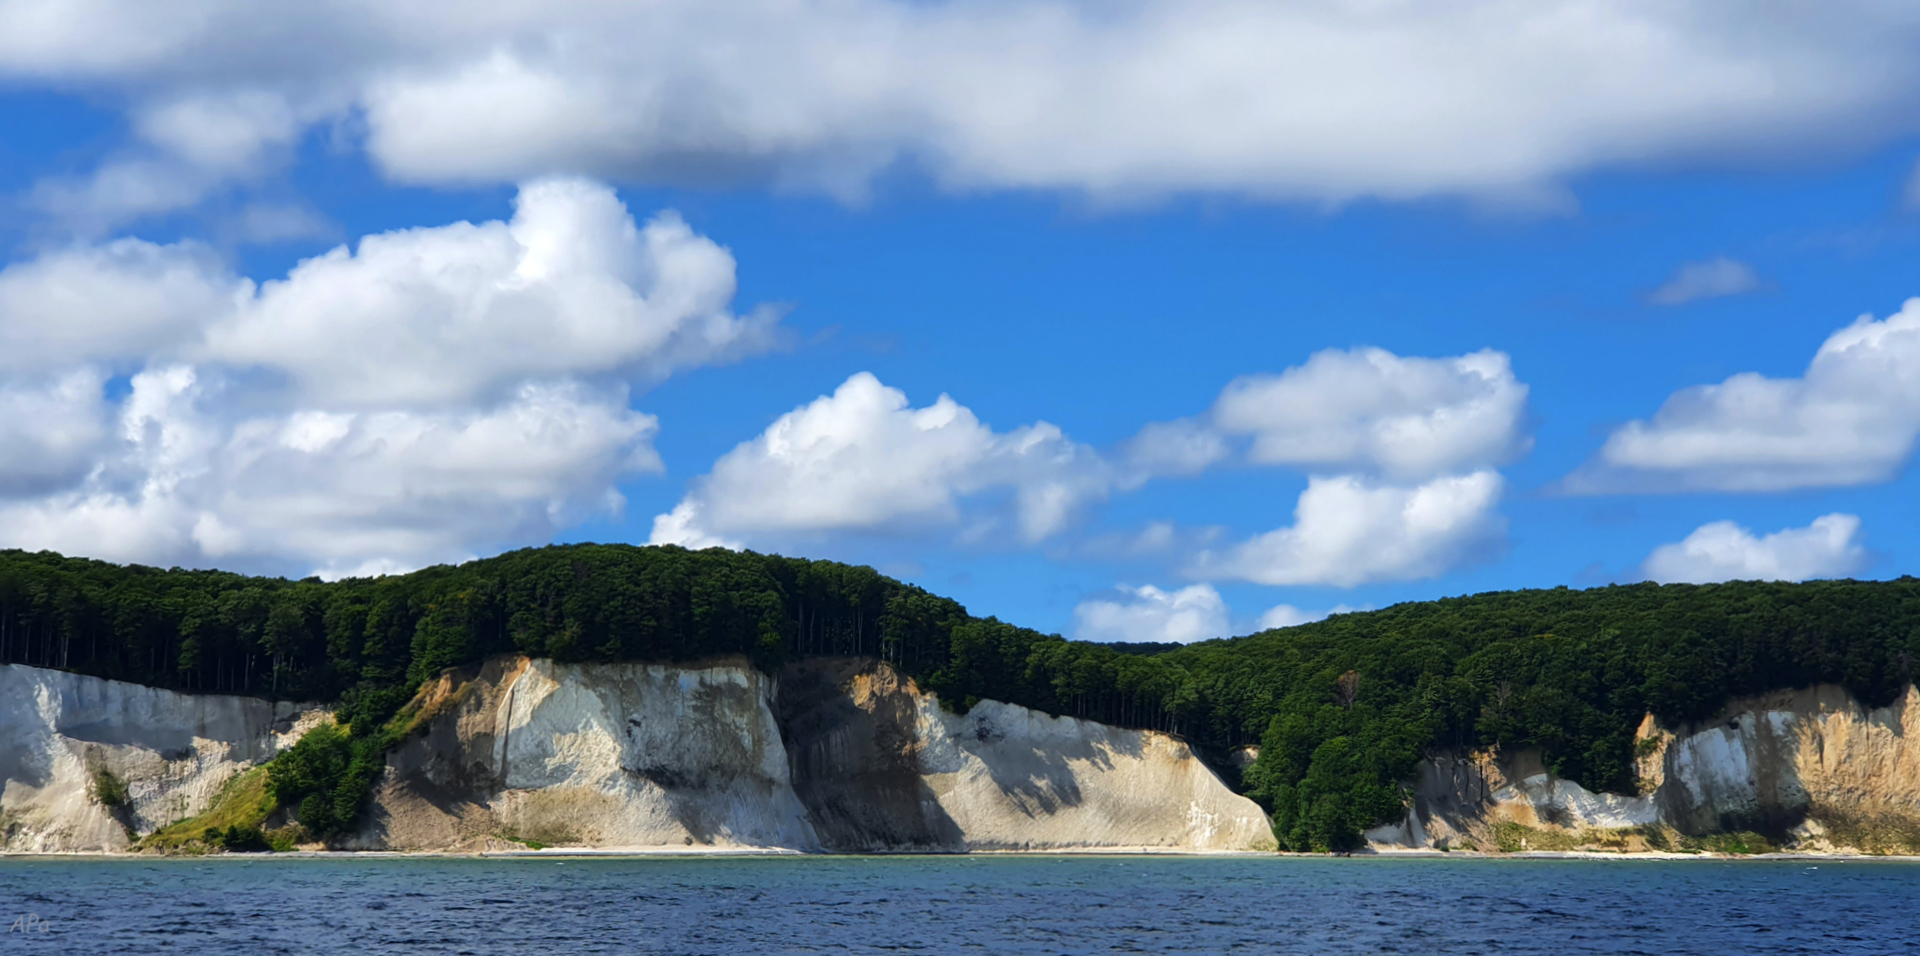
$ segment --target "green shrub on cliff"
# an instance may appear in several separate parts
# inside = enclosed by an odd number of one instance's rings
[[[396,726],[361,720],[344,728],[334,722],[317,726],[267,765],[268,787],[278,805],[294,808],[298,823],[316,838],[326,839],[352,827],[369,799],[371,788],[384,769],[386,753],[401,739]]]
[[[130,796],[127,786],[123,780],[108,767],[101,766],[94,769],[90,783],[90,791],[93,798],[102,805],[112,810],[119,810],[129,805]]]
[[[248,825],[234,824],[223,830],[211,827],[204,830],[203,841],[208,847],[216,847],[231,852],[269,852],[273,849],[265,833],[257,827]]]
[[[669,660],[744,655],[766,670],[809,655],[872,655],[890,661],[960,708],[987,698],[1114,724],[1180,733],[1208,752],[1259,742],[1262,751],[1242,781],[1272,812],[1281,845],[1296,850],[1352,848],[1366,827],[1402,814],[1402,783],[1430,750],[1490,746],[1540,748],[1550,769],[1593,790],[1633,791],[1634,730],[1648,711],[1670,724],[1710,718],[1731,697],[1823,682],[1840,683],[1869,706],[1889,703],[1909,685],[1920,648],[1920,580],[1637,586],[1504,592],[1416,603],[1165,651],[1081,643],[969,614],[957,603],[860,567],[717,549],[573,545],[516,551],[465,565],[329,583],[114,565],[44,553],[0,552],[0,659],[167,687],[333,702],[344,728],[304,741],[275,763],[274,792],[318,835],[351,827],[405,722],[395,718],[423,681],[443,668],[510,651],[568,661]]]

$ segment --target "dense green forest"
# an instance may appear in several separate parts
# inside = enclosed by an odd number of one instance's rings
[[[1626,586],[1505,592],[1407,604],[1244,637],[1175,648],[1086,644],[970,615],[957,603],[860,567],[743,552],[574,544],[518,551],[471,563],[373,579],[287,581],[215,572],[126,567],[44,553],[0,552],[0,659],[185,690],[335,701],[347,732],[320,736],[276,767],[274,792],[321,832],[351,823],[393,737],[390,720],[428,675],[506,651],[569,660],[682,660],[741,653],[766,670],[809,655],[874,655],[893,662],[958,709],[988,698],[1116,724],[1177,732],[1214,755],[1246,742],[1263,746],[1243,785],[1270,810],[1282,845],[1299,850],[1352,847],[1364,828],[1402,812],[1402,782],[1425,752],[1453,747],[1540,746],[1554,771],[1595,790],[1630,790],[1633,730],[1649,710],[1672,724],[1711,717],[1729,697],[1821,682],[1842,683],[1869,705],[1887,704],[1907,688],[1920,644],[1920,580]]]

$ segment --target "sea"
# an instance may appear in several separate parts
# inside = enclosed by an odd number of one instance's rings
[[[0,857],[0,954],[381,954],[941,954],[1286,953],[1319,954],[1863,954],[1920,952],[1920,863],[1868,860],[1392,858],[969,855],[965,856],[447,857],[231,856],[208,858]]]

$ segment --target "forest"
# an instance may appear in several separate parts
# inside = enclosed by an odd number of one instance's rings
[[[1648,711],[1672,725],[1711,718],[1732,697],[1826,682],[1843,684],[1867,705],[1885,705],[1907,689],[1920,645],[1920,580],[1741,583],[1508,591],[1405,604],[1262,633],[1189,645],[1091,645],[969,614],[962,605],[864,567],[718,549],[583,544],[545,547],[380,578],[293,581],[208,571],[123,566],[42,552],[0,551],[0,660],[189,691],[333,702],[344,730],[314,737],[273,766],[275,794],[323,833],[350,825],[395,736],[393,719],[423,681],[446,668],[514,652],[569,661],[683,661],[742,654],[767,671],[809,655],[871,655],[893,663],[958,711],[990,698],[1066,715],[1179,734],[1218,762],[1232,748],[1257,742],[1262,750],[1239,784],[1269,810],[1284,848],[1323,851],[1355,847],[1363,829],[1403,812],[1403,782],[1429,751],[1490,746],[1540,748],[1553,771],[1598,792],[1630,790],[1633,731]]]

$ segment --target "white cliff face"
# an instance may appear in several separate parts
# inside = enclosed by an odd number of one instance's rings
[[[425,707],[439,710],[425,733],[396,751],[367,826],[352,844],[364,848],[429,849],[498,847],[502,838],[601,848],[761,848],[862,851],[1148,847],[1191,849],[1272,849],[1267,820],[1254,803],[1232,793],[1182,744],[1164,735],[1118,729],[987,701],[963,717],[942,711],[936,701],[876,662],[812,662],[787,669],[780,687],[743,661],[699,667],[502,660],[466,676],[449,675],[425,692]]]
[[[982,850],[1132,848],[1256,850],[1275,847],[1266,818],[1254,803],[1231,792],[1182,742],[1163,734],[1120,729],[990,701],[956,716],[884,664],[847,659],[790,666],[778,681],[737,660],[705,666],[559,663],[502,658],[464,673],[448,672],[422,690],[420,731],[394,752],[363,827],[343,844],[348,848],[445,850],[517,847],[510,840],[599,848],[763,848],[789,850]],[[0,667],[0,849],[19,853],[123,850],[137,836],[204,811],[233,776],[270,758],[328,715],[324,711],[244,697],[184,694],[23,666]],[[90,791],[101,768],[126,782],[130,801],[120,808],[105,807]]]
[[[495,760],[504,785],[493,806],[507,830],[549,842],[609,846],[689,845],[814,848],[817,842],[788,778],[786,756],[770,710],[771,683],[754,669],[737,667],[683,668],[645,664],[571,665],[532,661],[510,687],[497,722],[506,730],[495,738]]]
[[[771,681],[745,665],[690,668],[645,664],[558,664],[546,660],[494,662],[460,686],[449,676],[426,692],[449,701],[450,709],[392,756],[388,778],[376,795],[372,818],[354,844],[371,848],[424,849],[489,845],[503,837],[556,845],[607,847],[701,847],[817,849],[817,840],[788,778],[786,755],[770,709]]]
[[[123,850],[131,843],[130,828],[136,836],[202,812],[232,776],[270,758],[325,715],[313,707],[226,695],[193,695],[21,665],[2,665],[0,671],[0,848],[9,852],[74,852]],[[120,808],[105,807],[92,793],[96,773],[104,769],[126,784],[129,802]]]
[[[933,695],[918,695],[918,733],[924,744],[920,762],[926,786],[972,849],[1032,849],[1110,847],[1173,848],[1189,850],[1275,850],[1269,819],[1251,800],[1234,793],[1181,742],[1161,733],[1124,729],[1072,718],[1056,717],[1002,702],[983,701],[963,716],[942,711]]]
[[[1494,791],[1492,798],[1496,804],[1511,808],[1520,817],[1525,807],[1537,822],[1588,829],[1615,829],[1655,823],[1658,815],[1652,798],[1643,796],[1633,797],[1604,793],[1596,794],[1571,781],[1541,771]]]
[[[1750,829],[1797,834],[1810,849],[1886,849],[1832,843],[1828,840],[1920,838],[1920,690],[1911,689],[1888,707],[1865,709],[1839,686],[1823,686],[1732,701],[1722,717],[1699,726],[1664,730],[1649,716],[1637,734],[1642,750],[1637,769],[1641,796],[1597,794],[1546,773],[1533,752],[1500,759],[1484,754],[1431,757],[1423,762],[1407,821],[1369,831],[1368,840],[1380,849],[1424,847],[1465,838],[1484,844],[1489,827],[1505,822],[1569,833],[1658,825],[1691,834]]]

